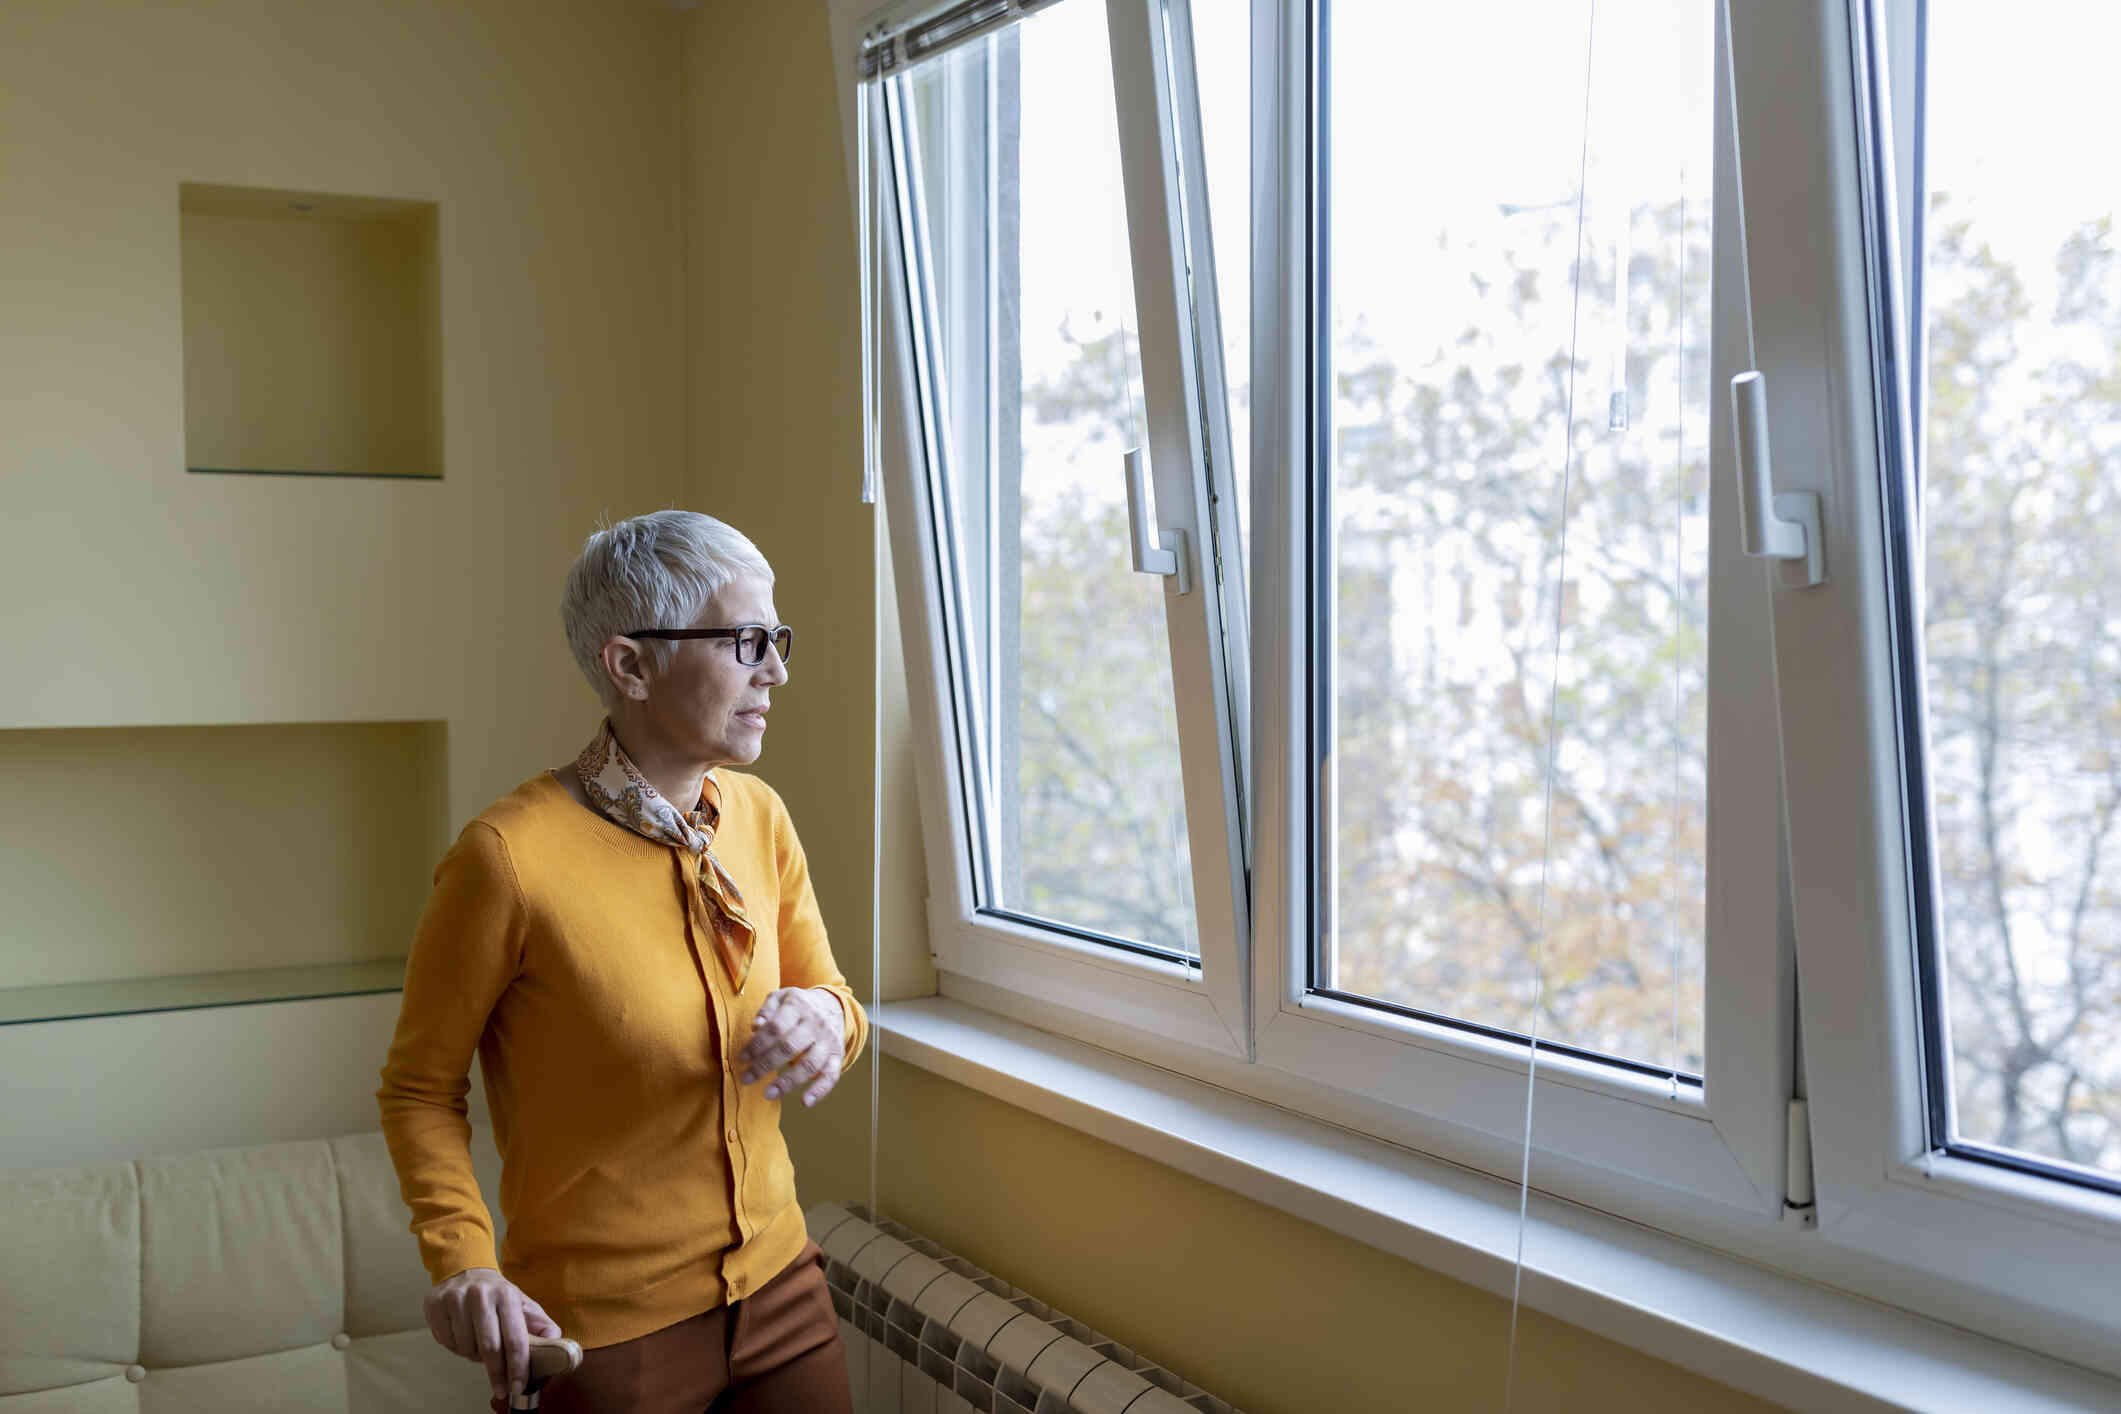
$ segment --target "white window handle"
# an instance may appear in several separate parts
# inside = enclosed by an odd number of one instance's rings
[[[1150,539],[1146,472],[1142,450],[1138,447],[1126,450],[1124,457],[1133,569],[1137,572],[1163,576],[1176,576],[1178,595],[1190,593],[1190,581],[1186,532],[1182,530],[1162,530],[1159,544],[1153,544]]]
[[[1825,582],[1820,496],[1812,492],[1772,493],[1764,376],[1755,369],[1737,374],[1731,384],[1742,548],[1748,556],[1803,563],[1802,572],[1785,571],[1782,583],[1801,587]]]

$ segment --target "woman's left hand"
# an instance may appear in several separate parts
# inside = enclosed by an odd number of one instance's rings
[[[782,988],[768,994],[755,1017],[752,1035],[738,1056],[741,1083],[748,1084],[773,1076],[764,1093],[767,1099],[778,1099],[808,1084],[802,1103],[812,1106],[834,1088],[840,1076],[845,1050],[845,1012],[836,995],[822,989]]]

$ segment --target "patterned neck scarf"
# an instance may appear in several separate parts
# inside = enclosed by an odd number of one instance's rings
[[[710,850],[719,819],[718,786],[710,771],[703,781],[701,798],[690,812],[682,813],[646,780],[618,742],[607,717],[597,735],[576,760],[575,771],[592,806],[614,822],[649,839],[676,847],[692,857],[697,867],[700,899],[719,958],[736,991],[743,990],[753,953],[754,932],[737,885]]]

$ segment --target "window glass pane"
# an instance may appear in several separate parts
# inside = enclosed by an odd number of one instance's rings
[[[1708,0],[1650,0],[1597,8],[1594,48],[1582,0],[1455,6],[1336,0],[1327,9],[1327,203],[1333,436],[1330,467],[1334,761],[1330,853],[1334,927],[1315,960],[1314,984],[1502,1031],[1527,1027],[1534,940],[1544,965],[1541,1038],[1657,1068],[1697,1074],[1702,1066],[1705,891],[1708,343],[1714,10]],[[1545,812],[1550,685],[1559,676],[1551,824]]]
[[[1212,483],[1216,494],[1233,496],[1246,552],[1240,559],[1249,567],[1250,482],[1250,138],[1250,0],[1192,0],[1190,6],[1209,204],[1209,219],[1228,406],[1232,466]]]
[[[2121,172],[2111,160],[2057,163],[2038,157],[2111,128],[2110,56],[2121,39],[2121,14],[2104,3],[2030,3],[2002,9],[1965,0],[1929,0],[1923,297],[1928,353],[1922,478],[1930,789],[1957,1137],[2121,1174],[2121,691],[2121,330],[2121,258],[2115,228]]]
[[[903,82],[917,165],[915,210],[927,237],[940,419],[951,435],[937,472],[949,510],[948,553],[957,564],[956,652],[978,759],[982,906],[1172,953],[1199,956],[1161,579],[1131,571],[1122,453],[1145,443],[1138,339],[1104,7],[1076,0],[911,70]]]
[[[1014,81],[1016,46],[1012,37],[964,48],[919,70],[900,90],[909,105],[908,128],[916,137],[917,159],[912,170],[921,195],[915,209],[922,223],[927,260],[925,285],[936,323],[936,357],[953,376],[938,396],[948,451],[960,465],[983,469],[1000,458],[1007,419],[1005,384],[1013,348],[990,335],[996,289],[1016,282],[1013,248],[1001,248],[990,230],[990,217],[1002,189],[1014,184],[1016,153],[998,100],[1000,87]],[[956,526],[984,548],[964,559],[963,630],[970,650],[986,663],[1007,626],[995,609],[1003,587],[992,554],[983,547],[1002,509],[988,501],[1000,492],[992,476],[969,474],[950,477],[947,484]],[[994,703],[983,697],[984,718],[991,721]]]

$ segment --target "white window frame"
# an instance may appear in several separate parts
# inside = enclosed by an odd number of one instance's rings
[[[1254,32],[1254,109],[1276,117],[1254,125],[1254,211],[1262,214],[1254,243],[1254,559],[1257,996],[1260,1061],[1366,1099],[1414,1111],[1399,1136],[1438,1150],[1437,1127],[1462,1137],[1441,1154],[1484,1168],[1521,1150],[1526,1102],[1525,1046],[1308,993],[1310,821],[1293,803],[1312,799],[1305,745],[1319,731],[1305,681],[1315,647],[1304,607],[1310,510],[1302,475],[1332,443],[1313,357],[1323,338],[1306,307],[1317,238],[1304,196],[1310,182],[1313,74],[1311,6],[1284,5]],[[1713,397],[1711,476],[1711,802],[1706,1084],[1695,1089],[1542,1049],[1537,1069],[1533,1165],[1590,1165],[1747,1213],[1780,1217],[1785,1203],[1787,1108],[1794,1071],[1794,979],[1779,910],[1775,765],[1756,745],[1774,733],[1764,585],[1758,568],[1738,557],[1728,400]],[[1736,268],[1736,244],[1718,219],[1711,388],[1722,388],[1744,347],[1728,272]],[[1716,212],[1728,209],[1728,141],[1717,143]],[[1320,803],[1317,831],[1331,829],[1330,804]]]
[[[906,648],[911,711],[920,745],[919,795],[928,856],[930,945],[940,970],[966,979],[998,985],[1218,1055],[1249,1057],[1246,878],[1238,777],[1246,709],[1225,659],[1231,639],[1221,577],[1238,571],[1233,558],[1218,565],[1215,548],[1235,541],[1234,499],[1210,500],[1198,387],[1172,149],[1172,102],[1163,83],[1165,36],[1148,0],[1108,0],[1121,157],[1129,211],[1156,211],[1156,219],[1129,222],[1155,520],[1149,534],[1178,531],[1188,592],[1167,576],[1164,589],[1200,945],[1198,967],[1146,956],[982,909],[973,870],[975,822],[965,793],[979,770],[974,741],[980,705],[957,682],[944,606],[965,576],[950,562],[930,460],[947,455],[927,429],[941,423],[926,401],[927,330],[936,326],[932,309],[910,319],[919,282],[883,281],[880,377],[888,406],[880,457]],[[898,192],[918,189],[910,173],[895,173],[873,198],[885,221],[880,266],[885,273],[902,269],[900,251],[921,240],[920,224],[898,208]],[[870,170],[892,174],[895,103],[871,85],[857,99],[869,110]],[[902,25],[937,8],[933,3],[893,7],[870,17],[869,27]]]
[[[1255,6],[1253,104],[1279,121],[1254,124],[1254,214],[1279,213],[1274,227],[1254,221],[1254,388],[1264,389],[1254,424],[1251,698],[1261,719],[1251,741],[1252,880],[1260,943],[1247,976],[1241,896],[1224,922],[1201,910],[1202,969],[1195,973],[979,912],[971,870],[969,810],[954,783],[972,778],[965,719],[978,707],[955,701],[939,607],[945,575],[920,446],[892,446],[885,473],[895,517],[894,562],[901,601],[925,609],[906,616],[910,676],[931,686],[912,695],[924,759],[921,794],[927,838],[955,846],[930,850],[932,947],[947,990],[968,982],[1016,995],[1050,1026],[1082,1036],[1082,1016],[1135,1030],[1146,1047],[1169,1043],[1247,1059],[1256,1035],[1259,1061],[1310,1087],[1363,1101],[1363,1128],[1499,1173],[1513,1173],[1524,1111],[1526,1066],[1522,1046],[1304,994],[1304,823],[1286,804],[1301,796],[1304,667],[1294,594],[1302,566],[1300,479],[1274,470],[1307,464],[1306,436],[1289,409],[1304,407],[1304,284],[1279,251],[1306,248],[1308,218],[1281,195],[1308,142],[1306,12],[1298,6]],[[1711,818],[1720,856],[1765,862],[1715,875],[1711,907],[1718,937],[1737,940],[1710,949],[1708,1094],[1593,1062],[1543,1053],[1537,1145],[1539,1160],[1600,1169],[1759,1216],[1783,1212],[1794,985],[1774,863],[1780,828],[1772,813],[1723,811]],[[1198,558],[1211,505],[1223,544],[1237,545],[1234,498],[1207,496],[1206,465],[1228,466],[1226,419],[1197,416],[1199,385],[1224,386],[1219,337],[1191,337],[1194,319],[1214,319],[1213,257],[1204,223],[1176,220],[1181,179],[1191,211],[1208,209],[1187,2],[1168,0],[1108,0],[1158,505],[1193,505],[1188,542]],[[1246,736],[1245,695],[1228,698],[1212,686],[1246,664],[1241,608],[1221,618],[1173,616],[1173,656],[1197,874],[1218,832],[1200,827],[1203,798],[1219,809],[1232,876],[1243,879],[1231,744]],[[1763,588],[1758,569],[1727,553],[1717,560],[1713,673],[1754,711],[1718,718],[1711,743],[1720,790],[1733,798],[1774,799],[1774,764],[1744,747],[1772,729]],[[1718,545],[1736,542],[1730,498],[1715,498]],[[904,350],[901,303],[887,316],[886,360]],[[1715,420],[1716,465],[1728,464],[1728,409]],[[1721,363],[1733,346],[1729,309],[1719,312]]]
[[[1904,79],[1913,67],[1914,0],[1839,0],[1821,7],[1734,6],[1741,42],[1784,56],[1774,84],[1740,85],[1750,130],[1775,122],[1779,150],[1744,153],[1760,361],[1768,381],[1776,490],[1815,490],[1824,497],[1828,584],[1773,594],[1780,713],[1783,725],[1802,1005],[1821,1240],[1890,1279],[1869,1286],[1903,1303],[2111,1373],[2121,1373],[2111,1273],[2121,1268],[2121,1197],[1933,1151],[1927,1126],[1916,959],[1918,906],[1901,756],[1899,637],[1892,615],[1894,540],[1887,501],[1889,485],[1913,505],[1912,338],[1906,299],[1906,214],[1915,133],[1892,123],[1914,105],[1886,99],[1888,57]],[[1794,219],[1830,237],[1809,242],[1776,238]],[[1905,658],[1922,673],[1918,625]]]
[[[1909,214],[1909,88],[1903,80],[1887,117],[1873,104],[1888,33],[1901,70],[1916,0],[1727,0],[1733,48],[1719,51],[1716,123],[1740,123],[1755,340],[1767,383],[1777,491],[1818,490],[1825,506],[1827,585],[1790,590],[1738,554],[1728,378],[1745,364],[1729,133],[1717,141],[1712,409],[1711,846],[1706,1087],[1697,1095],[1573,1057],[1540,1054],[1532,1173],[1535,1186],[1692,1240],[2119,1376],[2121,1316],[2101,1314],[2108,1273],[2121,1266],[2121,1199],[1930,1152],[1927,1144],[1885,549],[1886,426],[1911,446],[1905,388],[1878,372],[1882,347],[1909,348],[1899,251]],[[1193,416],[1198,387],[1222,388],[1221,340],[1189,335],[1216,290],[1205,228],[1175,221],[1181,171],[1191,211],[1207,210],[1184,0],[1165,45],[1161,0],[1106,0],[1114,48],[1159,522],[1188,532],[1199,618],[1170,620],[1195,868],[1224,866],[1223,889],[1200,888],[1202,967],[1172,966],[978,912],[962,790],[972,766],[948,659],[937,548],[902,285],[882,303],[882,450],[929,864],[931,941],[946,995],[1450,1161],[1515,1178],[1524,1109],[1523,1047],[1305,995],[1307,828],[1303,487],[1287,468],[1308,466],[1309,215],[1294,198],[1308,159],[1308,0],[1253,0],[1252,553],[1249,606],[1202,593],[1207,506],[1226,545],[1237,545],[1232,498],[1207,496],[1208,468],[1228,465],[1227,426]],[[1806,1089],[1817,1229],[1788,1212],[1790,1095]],[[916,0],[865,17],[872,26],[937,8]],[[883,264],[896,269],[899,225],[886,222]],[[1250,762],[1241,832],[1235,759]]]

